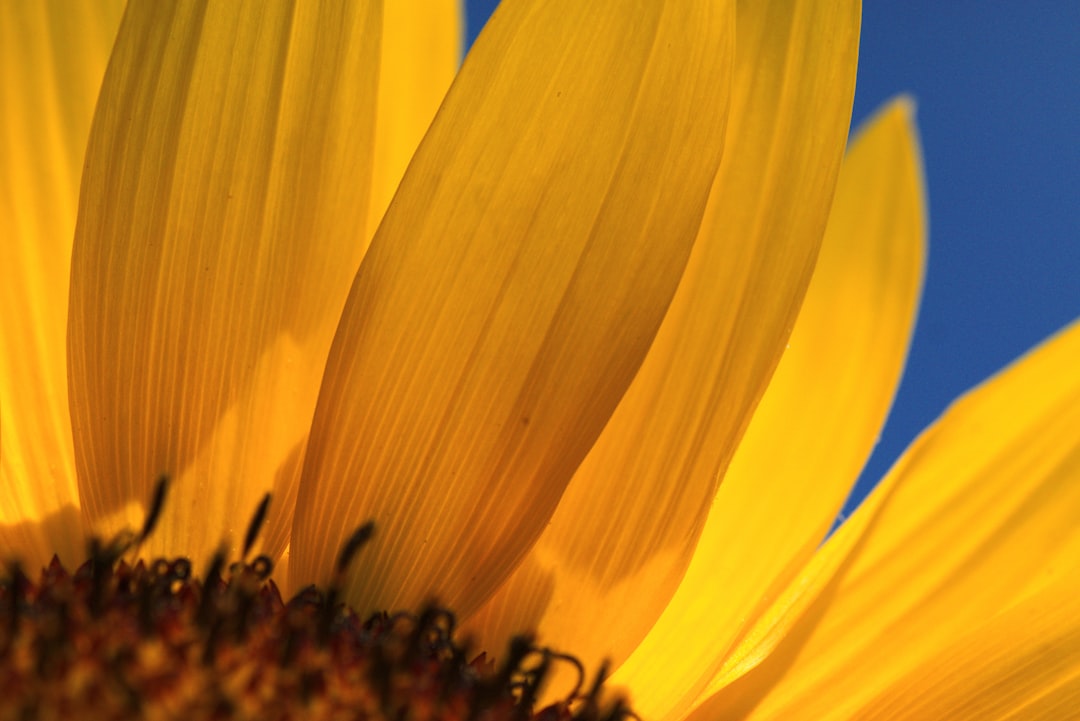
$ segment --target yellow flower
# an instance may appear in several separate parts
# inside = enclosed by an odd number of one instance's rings
[[[874,443],[901,371],[921,283],[924,225],[920,162],[908,100],[886,107],[841,163],[849,122],[858,39],[859,0],[504,1],[463,65],[422,142],[415,148],[456,69],[458,22],[454,2],[258,3],[140,1],[110,14],[88,3],[5,3],[0,10],[2,192],[0,196],[0,552],[32,564],[78,561],[85,532],[109,536],[141,525],[157,477],[173,479],[161,520],[140,553],[206,559],[225,538],[235,553],[252,511],[267,491],[273,498],[259,550],[279,560],[278,579],[292,589],[331,578],[337,552],[356,526],[372,518],[377,534],[350,568],[342,591],[360,611],[416,607],[434,594],[494,651],[522,628],[594,665],[606,657],[643,718],[1061,718],[1077,707],[1080,468],[1080,327],[1070,329],[958,403],[914,445],[859,512],[821,546],[831,520]]]

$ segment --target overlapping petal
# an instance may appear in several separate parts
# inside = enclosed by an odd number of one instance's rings
[[[462,0],[395,0],[384,4],[377,104],[375,149],[369,226],[374,233],[417,147],[456,74],[462,54],[463,31]]]
[[[153,483],[162,474],[173,477],[169,503],[145,553],[207,557],[226,534],[236,544],[263,492],[285,498],[296,481],[326,355],[352,277],[365,248],[382,3],[148,2],[130,3],[104,84],[88,150],[73,258],[69,336],[69,373],[76,456],[84,512],[100,534],[138,526]],[[291,507],[280,502],[271,508],[269,552],[280,552],[287,537]]]
[[[859,2],[738,1],[710,1],[641,3],[505,0],[416,158],[355,281],[366,245],[455,69],[459,28],[456,4],[370,3],[136,2],[127,13],[88,149],[67,317],[68,253],[86,128],[115,20],[99,7],[17,4],[0,7],[2,105],[30,109],[0,116],[0,233],[0,302],[0,550],[39,562],[54,551],[73,559],[81,530],[74,467],[88,524],[102,534],[138,525],[156,476],[174,478],[165,516],[144,552],[204,556],[228,533],[235,540],[264,491],[276,494],[263,550],[280,554],[294,528],[293,584],[330,578],[339,545],[355,526],[374,517],[379,534],[346,581],[349,599],[361,608],[414,606],[433,593],[462,612],[474,611],[516,567],[510,581],[474,621],[492,644],[537,622],[545,642],[626,662],[616,675],[646,717],[679,718],[704,698],[694,717],[1057,718],[1080,703],[1077,618],[1080,490],[1080,325],[1070,329],[958,404],[918,441],[864,508],[816,554],[817,543],[874,441],[900,372],[921,276],[923,217],[918,153],[905,100],[889,109],[846,159],[822,254],[788,348],[762,398],[808,278],[833,185],[851,93]],[[422,5],[430,34],[404,30]]]
[[[1012,628],[1019,646],[1050,661],[1061,656],[1055,637],[1069,649],[1076,627],[1065,624],[1059,634],[1042,635],[1041,625],[1017,626],[1024,604],[1052,604],[1058,587],[1076,588],[1080,542],[1080,434],[1080,376],[1075,371],[1080,352],[1080,325],[1072,326],[958,402],[916,442],[865,504],[826,544],[775,605],[769,620],[784,638],[767,659],[741,683],[723,690],[712,702],[712,709],[754,709],[753,718],[786,718],[796,712],[814,718],[849,717],[867,705],[883,703],[924,674],[917,669],[981,646],[991,657],[999,641],[989,636],[995,628]],[[1035,695],[1053,690],[1034,685],[1008,702],[1033,702]]]
[[[347,583],[349,599],[361,607],[413,606],[433,593],[463,614],[473,610],[514,567],[542,529],[563,489],[640,365],[685,266],[723,143],[734,29],[733,3],[709,1],[646,3],[629,13],[623,2],[523,1],[502,4],[473,48],[410,168],[360,269],[334,345],[312,431],[294,531],[290,571],[299,581],[327,580],[342,542],[359,523],[375,518],[380,529]]]
[[[921,662],[860,710],[861,714],[873,718],[942,718],[977,721],[993,718],[1039,720],[1068,719],[1080,706],[1080,619],[1076,612],[1076,600],[1080,592],[1080,584],[1075,577],[1062,580],[969,630],[966,635],[954,639]]]
[[[735,647],[775,593],[814,552],[873,446],[892,399],[907,350],[921,284],[925,229],[920,155],[906,100],[899,100],[881,113],[854,143],[844,162],[821,254],[788,347],[725,476],[690,567],[671,604],[643,644],[612,679],[640,690],[636,697],[643,712],[659,718],[677,718],[720,669],[745,662]]]
[[[459,66],[462,52],[462,9],[458,0],[396,0],[383,6],[382,31],[378,69],[374,147],[370,205],[367,215],[368,231],[363,244],[365,248],[382,218],[408,164],[438,108]],[[291,533],[291,511],[285,515],[276,514],[264,534],[269,549],[281,549]],[[295,507],[297,484],[293,483],[283,487],[278,484],[273,501],[275,510]],[[287,557],[278,560],[276,576],[282,580],[287,574]]]
[[[53,0],[46,2],[7,2],[0,5],[0,158],[0,556],[22,558],[30,567],[47,562],[54,552],[71,564],[83,550],[68,400],[65,355],[68,280],[80,176],[94,106],[123,8],[123,2],[70,3]]]
[[[537,628],[544,643],[570,649],[589,666],[621,662],[648,631],[682,578],[725,467],[783,349],[822,237],[843,150],[854,87],[859,21],[859,2],[829,3],[779,1],[738,4],[735,80],[725,153],[686,274],[644,364],[576,474],[531,556],[469,627],[478,630],[486,648],[499,648],[523,628]],[[890,362],[898,373],[899,356]]]

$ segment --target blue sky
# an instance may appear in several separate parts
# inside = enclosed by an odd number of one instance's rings
[[[1043,0],[1021,3],[970,0],[865,0],[854,123],[860,122],[892,94],[906,91],[915,97],[925,156],[930,208],[930,246],[924,298],[908,365],[891,417],[852,499],[861,499],[919,431],[935,419],[953,399],[1080,315],[1080,81],[1080,3]],[[468,0],[471,39],[497,1]]]

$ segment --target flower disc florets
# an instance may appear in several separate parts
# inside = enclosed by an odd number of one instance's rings
[[[107,544],[91,540],[88,559],[71,574],[55,556],[34,582],[14,563],[0,581],[0,721],[31,718],[41,721],[207,719],[406,721],[565,721],[614,721],[631,715],[620,702],[602,707],[598,701],[602,672],[588,694],[578,694],[585,672],[574,658],[534,646],[525,636],[512,640],[504,659],[494,662],[455,639],[455,618],[450,611],[431,605],[420,613],[375,613],[365,621],[340,600],[339,588],[305,588],[286,603],[270,576],[274,563],[264,556],[226,566],[226,552],[218,551],[200,581],[187,558],[126,562],[123,557],[151,534],[164,504],[168,481],[158,481],[141,533],[124,535]],[[534,711],[540,688],[553,662],[573,663],[579,672],[579,686],[566,701]],[[372,536],[374,525],[368,522],[355,531],[340,551],[335,575],[340,578],[358,551]],[[242,558],[247,558],[266,516],[269,495],[256,510],[244,539]]]
[[[559,657],[518,638],[499,663],[488,662],[484,654],[473,655],[454,638],[454,618],[448,611],[432,607],[420,613],[375,614],[365,621],[336,599],[336,593],[309,587],[286,602],[269,576],[270,564],[264,557],[223,570],[220,555],[202,580],[195,578],[187,558],[129,564],[96,547],[98,554],[71,573],[56,559],[33,581],[15,566],[0,585],[0,714],[1,718],[70,719],[409,719],[617,719],[627,715],[620,706],[600,710],[593,691],[573,707],[559,703],[534,713],[536,695],[549,665]]]

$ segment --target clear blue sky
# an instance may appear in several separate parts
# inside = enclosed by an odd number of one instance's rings
[[[910,92],[916,99],[925,155],[930,204],[930,251],[923,304],[909,362],[893,412],[854,496],[860,500],[920,430],[938,416],[951,400],[1080,315],[1080,80],[1080,1],[1034,0],[1025,3],[967,0],[864,0],[863,26],[854,120],[856,124],[893,93]],[[469,39],[473,38],[497,2],[493,0],[468,0]]]

